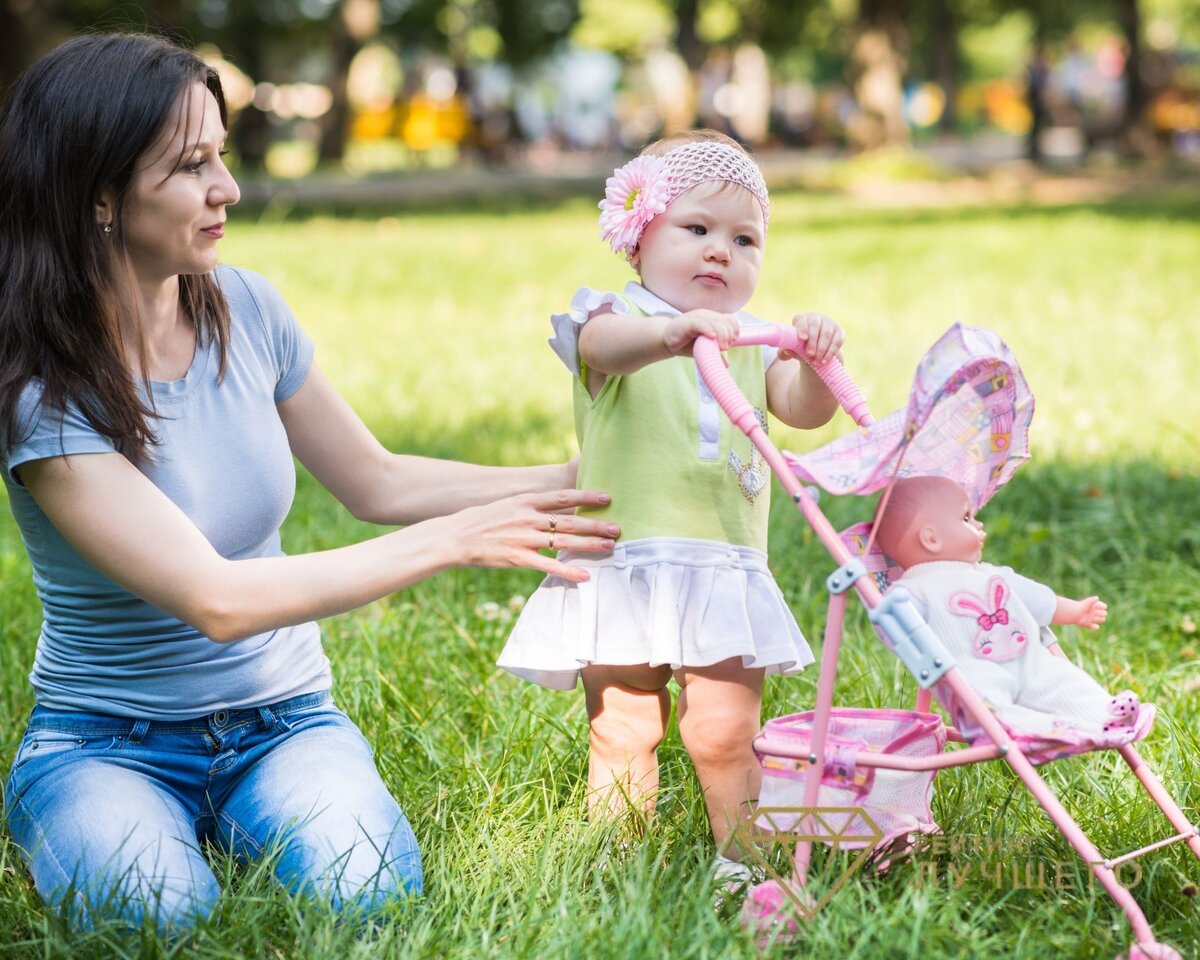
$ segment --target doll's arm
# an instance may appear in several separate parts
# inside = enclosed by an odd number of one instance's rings
[[[1096,596],[1089,597],[1082,600],[1075,600],[1059,596],[1056,600],[1056,605],[1052,623],[1057,624],[1069,624],[1094,630],[1107,619],[1107,605]]]

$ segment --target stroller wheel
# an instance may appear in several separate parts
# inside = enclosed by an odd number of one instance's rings
[[[799,927],[794,912],[788,909],[790,899],[777,881],[771,880],[753,886],[742,904],[741,919],[744,928],[754,937],[756,944],[760,949],[775,944],[790,943],[799,935]]]
[[[1158,942],[1145,942],[1147,943],[1132,944],[1128,952],[1119,956],[1116,960],[1182,960],[1181,954],[1173,948],[1166,944]]]

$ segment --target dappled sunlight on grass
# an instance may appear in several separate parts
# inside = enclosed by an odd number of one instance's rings
[[[796,311],[814,309],[833,315],[847,330],[846,362],[878,414],[905,403],[913,369],[922,352],[955,320],[997,330],[1015,350],[1038,401],[1032,439],[1035,455],[1094,460],[1142,456],[1183,464],[1196,462],[1200,405],[1190,374],[1200,367],[1200,270],[1200,201],[1165,200],[1056,207],[986,207],[903,211],[862,209],[842,200],[793,193],[776,196],[763,279],[750,309],[765,319],[785,323]],[[223,251],[227,261],[260,270],[277,283],[319,345],[319,360],[375,430],[402,440],[408,432],[461,431],[471,423],[520,419],[532,410],[558,426],[532,439],[521,460],[555,454],[572,444],[569,380],[546,345],[549,313],[564,308],[577,285],[619,289],[633,274],[595,238],[594,208],[576,201],[532,212],[410,214],[381,221],[318,219],[275,225],[234,224]],[[802,450],[845,430],[841,420],[810,436],[779,429],[779,444]]]
[[[1033,458],[985,509],[989,561],[1011,565],[1069,595],[1099,594],[1109,603],[1110,619],[1100,631],[1060,630],[1065,650],[1107,686],[1130,686],[1162,711],[1143,752],[1192,816],[1200,799],[1200,544],[1196,372],[1200,367],[1200,202],[1129,202],[1061,208],[867,209],[828,197],[784,193],[775,200],[766,272],[752,310],[775,321],[803,308],[828,311],[848,329],[847,363],[879,415],[903,403],[918,356],[954,319],[995,328],[1014,348],[1036,395]],[[714,910],[709,870],[713,855],[702,798],[673,721],[661,751],[663,790],[651,829],[589,825],[584,817],[587,735],[583,697],[522,684],[494,666],[514,609],[540,579],[530,571],[454,570],[322,625],[339,704],[363,727],[384,778],[409,815],[426,857],[427,894],[370,931],[352,929],[318,906],[291,901],[265,873],[217,860],[225,888],[215,921],[173,944],[108,928],[74,935],[41,907],[6,833],[0,838],[0,954],[27,957],[345,957],[598,958],[759,956],[729,907]],[[596,238],[594,206],[581,201],[553,207],[273,223],[230,222],[225,261],[260,271],[278,285],[317,344],[319,362],[387,446],[407,452],[509,464],[563,459],[575,451],[568,374],[546,345],[549,312],[564,308],[577,284],[619,289],[631,274]],[[1124,918],[1083,874],[1049,889],[996,883],[992,861],[942,854],[853,879],[804,928],[800,945],[778,952],[781,957],[1112,957],[1128,946]],[[1071,860],[1065,842],[1005,768],[978,766],[939,774],[933,810],[947,837],[982,838],[1015,852],[1002,865]],[[6,512],[0,522],[0,702],[11,722],[0,729],[0,767],[11,758],[33,697],[27,678],[39,627],[36,596],[16,527]],[[1160,820],[1123,784],[1115,757],[1093,757],[1050,764],[1046,776],[1108,852],[1122,851],[1161,839]],[[771,566],[804,631],[818,648],[833,563],[791,504],[777,495],[771,513]],[[907,707],[916,691],[904,668],[882,648],[855,602],[847,621],[837,700],[847,705]],[[1200,918],[1188,885],[1200,882],[1200,867],[1179,844],[1160,856],[1134,891],[1161,937],[1191,956],[1200,950]],[[326,548],[372,536],[304,472],[282,538],[290,554]],[[767,716],[812,708],[817,675],[812,671],[766,684]],[[871,516],[870,499],[824,497],[820,504],[838,528]],[[778,445],[805,450],[848,429],[841,416],[811,435],[775,428]]]

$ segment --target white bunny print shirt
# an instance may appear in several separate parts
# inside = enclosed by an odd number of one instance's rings
[[[1102,744],[1127,741],[1137,723],[1140,705],[1136,695],[1127,691],[1113,697],[1086,672],[1043,646],[1055,640],[1049,629],[1058,598],[1050,588],[1013,572],[1011,568],[955,561],[935,561],[910,567],[896,583],[910,591],[918,608],[957,661],[958,668],[1016,740]],[[967,715],[948,686],[940,683],[933,692],[968,741],[983,732]]]

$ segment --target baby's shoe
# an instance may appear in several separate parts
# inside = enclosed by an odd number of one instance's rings
[[[741,914],[742,925],[754,939],[757,946],[763,950],[774,944],[785,944],[795,940],[799,932],[799,924],[789,902],[789,897],[776,879],[757,884],[751,887],[742,905]]]
[[[746,863],[734,860],[718,854],[713,865],[713,878],[719,884],[734,884],[740,886],[753,880],[752,870]]]
[[[715,890],[713,904],[716,909],[721,909],[728,900],[740,899],[755,882],[762,879],[748,864],[718,854],[712,866],[712,878]]]

